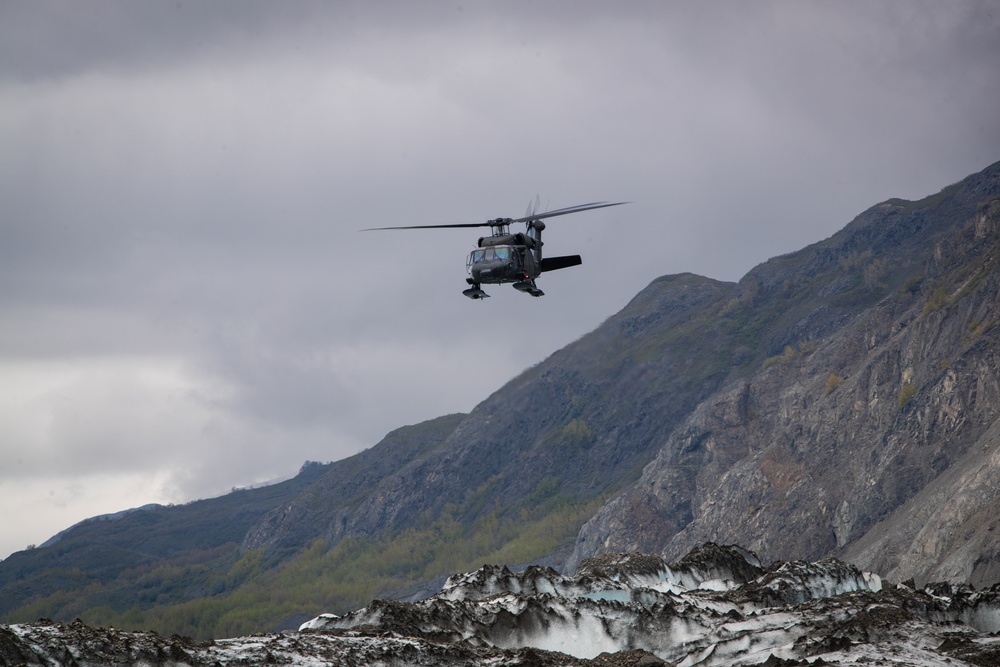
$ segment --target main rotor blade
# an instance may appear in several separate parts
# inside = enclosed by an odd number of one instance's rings
[[[603,202],[588,203],[541,213],[532,213],[524,217],[516,219],[500,219],[477,223],[466,223],[423,225],[383,227],[362,229],[362,231],[417,229],[458,228],[493,227],[531,221],[594,209],[620,205],[629,202],[617,202],[613,203]]]
[[[528,218],[534,215],[538,211],[540,204],[540,196],[536,193],[536,197],[533,203],[529,200],[528,206],[525,212],[525,218]]]
[[[629,202],[617,202],[613,203],[603,202],[596,202],[592,203],[578,205],[541,213],[535,213],[522,218],[512,220],[512,222],[525,222],[574,213],[588,210],[625,204]]]
[[[485,222],[481,223],[463,223],[449,224],[427,225],[401,226],[370,228],[359,230],[362,231],[392,230],[411,229],[423,229],[446,228],[469,228],[476,227],[493,226],[495,222]]]

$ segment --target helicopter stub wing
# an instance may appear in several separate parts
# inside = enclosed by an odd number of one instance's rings
[[[583,263],[580,255],[573,255],[571,256],[543,257],[540,266],[541,273],[579,265]]]

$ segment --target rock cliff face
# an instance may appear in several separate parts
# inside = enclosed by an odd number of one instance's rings
[[[785,301],[795,313],[786,325],[761,329],[786,344],[755,371],[730,379],[721,390],[697,406],[673,432],[634,486],[609,501],[581,532],[568,567],[595,553],[641,549],[675,557],[708,540],[743,544],[766,559],[817,558],[833,554],[894,579],[967,581],[979,585],[995,583],[1000,573],[1000,315],[1000,163],[921,202],[889,201],[872,208],[831,239],[757,267],[740,282],[737,298],[763,310]]]

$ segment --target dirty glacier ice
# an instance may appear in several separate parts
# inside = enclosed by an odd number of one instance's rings
[[[0,627],[0,665],[271,665],[504,665],[621,667],[667,663],[678,667],[766,664],[1000,665],[1000,586],[977,592],[968,587],[934,583],[921,590],[902,584],[891,584],[838,560],[780,562],[763,567],[755,555],[739,547],[708,544],[673,563],[648,554],[608,554],[584,561],[572,577],[538,565],[516,572],[493,565],[451,577],[437,594],[417,602],[381,600],[343,616],[324,614],[304,624],[297,632],[205,641],[47,621]]]

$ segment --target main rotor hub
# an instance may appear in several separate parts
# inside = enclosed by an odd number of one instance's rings
[[[488,221],[488,225],[491,227],[493,236],[501,236],[508,235],[510,224],[514,222],[514,220],[510,218],[498,218]]]

